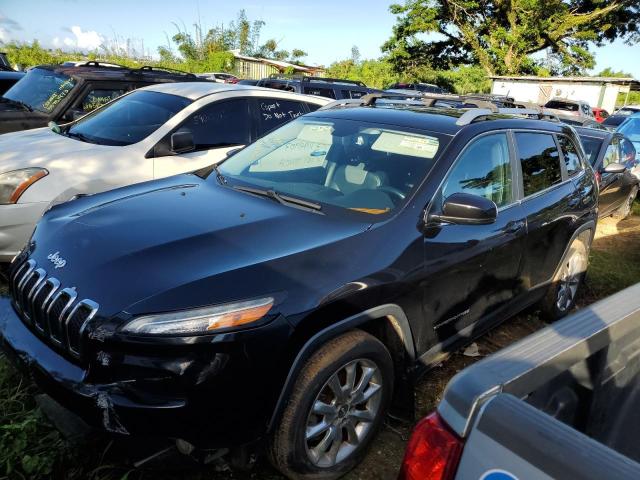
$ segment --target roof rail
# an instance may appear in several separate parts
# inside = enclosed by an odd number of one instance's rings
[[[315,81],[331,83],[338,83],[351,84],[366,88],[367,86],[363,82],[359,81],[352,80],[342,79],[327,77],[304,76],[302,80],[310,82]]]
[[[541,109],[506,108],[497,108],[491,109],[479,108],[477,109],[471,109],[467,111],[456,121],[456,125],[462,126],[471,124],[472,123],[479,118],[494,114],[535,117],[542,120],[552,120],[557,121],[557,117]]]
[[[79,64],[75,66],[80,67],[93,67],[116,68],[120,68],[130,70],[132,68],[124,65],[107,62],[102,62],[94,60]]]
[[[196,75],[192,73],[166,67],[156,67],[148,65],[145,65],[137,69],[139,71],[146,72],[144,71],[154,72],[154,71],[171,73],[185,75],[185,76],[196,77]]]
[[[468,98],[464,96],[445,94],[422,93],[417,91],[415,95],[400,93],[371,93],[363,96],[359,99],[362,106],[374,106],[377,100],[382,99],[397,99],[405,102],[413,99],[425,106],[430,107],[436,106],[437,102],[455,102],[461,104],[458,108],[472,107],[489,109],[497,112],[498,107],[489,101],[475,98]]]
[[[270,74],[268,78],[276,80],[283,80],[288,81],[293,80],[305,82],[311,82],[315,81],[319,82],[351,84],[367,88],[366,84],[360,81],[351,80],[326,77],[309,76],[302,74],[295,74],[291,75],[281,74]]]

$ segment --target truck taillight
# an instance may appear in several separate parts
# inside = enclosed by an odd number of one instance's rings
[[[463,449],[463,442],[443,421],[436,411],[435,412],[419,422],[416,426],[409,441],[399,476],[399,480],[451,480],[455,475]]]
[[[601,173],[599,172],[595,172],[595,178],[598,185],[600,185],[601,181]]]

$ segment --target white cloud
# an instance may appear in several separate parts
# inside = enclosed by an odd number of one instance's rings
[[[61,39],[60,37],[56,37],[51,41],[55,47],[63,46],[85,50],[94,50],[100,47],[104,42],[104,37],[95,31],[83,31],[80,26],[73,26],[69,29],[71,33],[73,33],[74,37],[65,37]]]

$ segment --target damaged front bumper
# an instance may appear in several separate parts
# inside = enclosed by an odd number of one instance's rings
[[[271,344],[265,346],[257,331],[241,333],[241,338],[217,339],[190,356],[186,353],[165,355],[154,353],[134,354],[130,352],[110,351],[105,345],[94,357],[94,361],[84,366],[75,363],[55,351],[25,325],[15,312],[8,297],[0,297],[0,346],[12,363],[31,377],[40,389],[91,426],[116,434],[179,438],[203,448],[231,447],[253,442],[262,436],[280,390],[264,383],[270,376],[273,381],[274,365],[264,358],[275,359]]]

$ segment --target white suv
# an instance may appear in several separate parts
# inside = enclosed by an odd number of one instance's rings
[[[248,144],[277,126],[326,104],[330,99],[255,87],[200,82],[153,85],[135,90],[70,124],[0,135],[0,263],[10,261],[22,248],[29,238],[38,219],[50,206],[83,195],[199,169],[224,159],[229,151]]]

